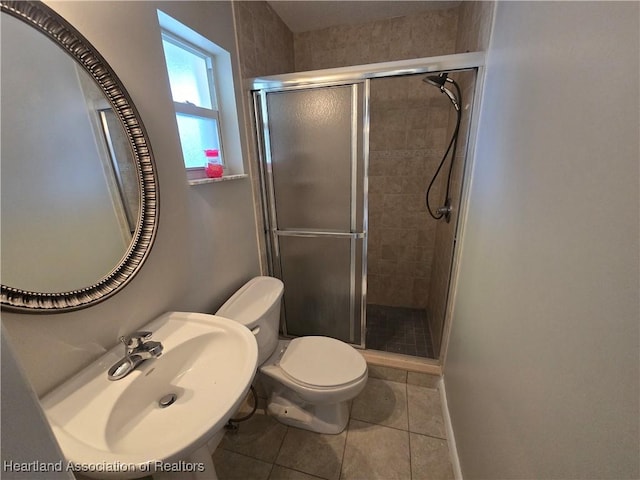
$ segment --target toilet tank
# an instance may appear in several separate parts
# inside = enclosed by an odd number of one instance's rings
[[[258,365],[262,365],[271,355],[277,347],[280,316],[281,299],[283,294],[284,284],[278,279],[271,277],[262,276],[251,279],[220,307],[216,315],[235,320],[250,329],[254,333],[258,346]]]

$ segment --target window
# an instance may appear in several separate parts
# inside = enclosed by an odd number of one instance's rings
[[[180,39],[165,32],[162,36],[162,40],[170,83],[185,166],[187,168],[205,168],[205,150],[217,150],[222,152],[218,104],[214,73],[215,66],[214,59],[211,55]]]
[[[214,151],[224,167],[224,178],[245,178],[236,98],[238,94],[234,84],[234,70],[230,53],[209,39],[161,11],[157,10],[158,18],[162,33],[162,42],[179,138],[189,183],[195,185],[216,179],[207,178],[205,171],[206,156],[204,151]],[[206,30],[213,38],[219,33],[220,29]],[[221,41],[229,41],[229,38],[221,37]]]

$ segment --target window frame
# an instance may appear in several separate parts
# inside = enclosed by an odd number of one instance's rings
[[[223,143],[223,128],[220,117],[220,104],[218,96],[218,91],[216,79],[216,55],[191,43],[187,40],[171,32],[164,28],[161,28],[161,35],[162,41],[167,41],[175,46],[204,59],[206,64],[208,89],[212,108],[202,107],[196,105],[190,102],[181,102],[173,100],[173,93],[170,88],[172,101],[174,105],[174,111],[176,116],[179,114],[202,119],[215,119],[216,128],[218,139],[219,153],[220,163],[226,167]],[[182,149],[182,141],[180,137],[179,129],[177,129],[180,140],[183,164],[185,168],[188,172],[204,172],[205,168],[204,155],[201,167],[187,167],[185,160],[185,155]],[[169,67],[166,60],[166,52],[163,52],[167,74],[170,77]]]

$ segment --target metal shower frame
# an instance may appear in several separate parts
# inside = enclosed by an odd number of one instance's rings
[[[427,358],[427,363],[443,364],[446,354],[458,274],[464,226],[466,221],[473,168],[473,157],[484,78],[485,52],[472,52],[457,54],[336,68],[253,78],[246,80],[244,86],[252,95],[253,117],[258,148],[262,210],[265,227],[266,248],[269,268],[273,265],[272,248],[270,234],[272,212],[268,212],[268,197],[273,194],[265,167],[269,165],[270,146],[263,144],[261,139],[268,138],[261,129],[266,119],[266,93],[309,88],[345,85],[363,84],[364,92],[364,140],[363,219],[363,233],[368,231],[367,219],[368,215],[369,112],[370,79],[467,70],[475,69],[477,73],[472,106],[474,114],[470,123],[459,215],[455,236],[458,240],[454,251],[448,290],[448,295],[443,334],[439,359],[433,361]],[[366,305],[367,240],[364,234],[363,248],[362,277],[361,341],[356,347],[365,348]],[[354,291],[355,272],[352,266],[352,296]],[[352,307],[357,299],[351,298]],[[282,328],[286,336],[286,324]]]

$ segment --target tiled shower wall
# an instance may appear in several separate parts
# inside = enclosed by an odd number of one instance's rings
[[[293,34],[281,19],[265,1],[235,1],[233,5],[236,24],[242,77],[246,78],[294,72],[294,44]]]
[[[371,81],[370,163],[369,174],[368,303],[380,305],[425,308],[429,297],[431,270],[437,221],[431,218],[425,208],[425,191],[446,147],[447,120],[450,103],[437,89],[422,82],[423,75],[416,76],[375,79]],[[440,193],[438,186],[431,191],[432,209],[439,207]]]
[[[424,193],[445,149],[449,102],[438,90],[423,83],[420,76],[377,79],[371,81],[371,102],[369,194],[368,291],[367,302],[371,304],[423,308],[428,306],[436,222],[427,213],[424,206]],[[451,54],[455,52],[458,17],[458,8],[429,11],[424,13],[354,25],[337,26],[294,35],[295,61],[296,70],[301,71]],[[431,198],[438,198],[435,188]]]
[[[306,32],[294,34],[295,64],[296,71],[303,71],[398,60],[434,56],[454,53],[458,18],[458,8],[436,10],[428,10],[423,13],[353,25],[338,26]]]

